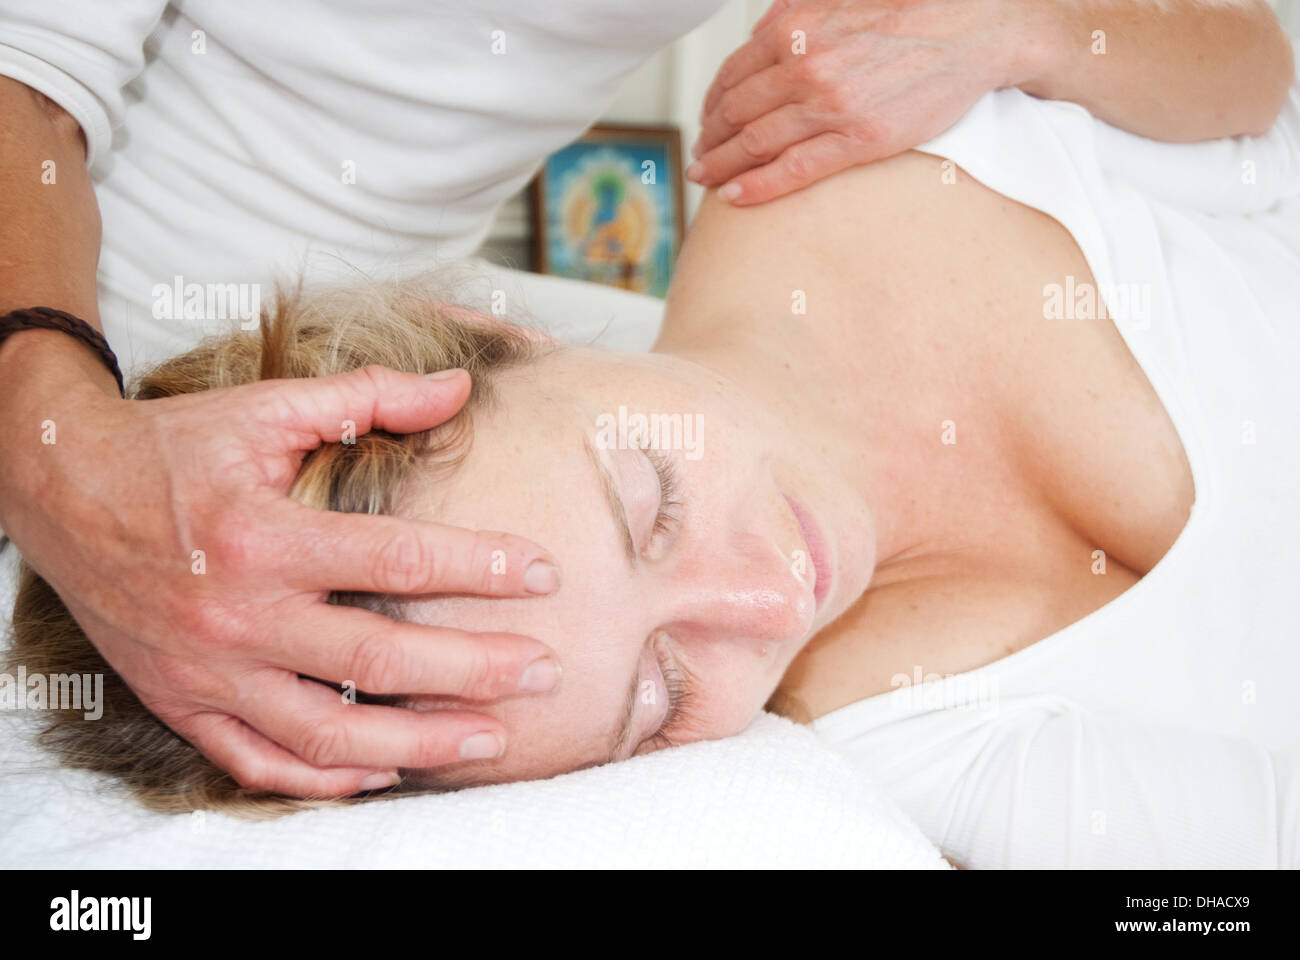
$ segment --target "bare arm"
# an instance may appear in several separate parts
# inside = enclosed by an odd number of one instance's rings
[[[1033,96],[1078,102],[1099,118],[1115,126],[1158,140],[1193,141],[1230,136],[1264,134],[1277,118],[1294,75],[1293,48],[1270,6],[1263,0],[1068,0],[1064,2],[1017,0],[1027,18],[1037,19],[1042,54],[1032,59],[1028,75],[1016,84]]]
[[[1110,124],[1156,139],[1185,141],[1264,132],[1276,119],[1293,78],[1292,47],[1265,0],[777,0],[746,43],[723,63],[705,100],[690,177],[736,204],[755,204],[781,196],[839,171],[903,152],[944,132],[990,90],[1016,86],[1035,96],[1077,102]]]
[[[67,113],[39,93],[11,79],[0,77],[0,225],[0,313],[43,304],[68,310],[98,329],[96,270],[100,245],[100,215],[85,162],[85,144],[79,125]],[[113,377],[87,349],[61,333],[30,331],[10,337],[0,349],[0,381],[7,396],[100,386],[110,395],[117,395]]]

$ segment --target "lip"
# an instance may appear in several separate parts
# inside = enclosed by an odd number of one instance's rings
[[[833,566],[827,542],[811,513],[800,503],[786,493],[785,498],[798,522],[802,536],[807,547],[814,576],[814,600],[819,608],[830,590],[833,577]]]

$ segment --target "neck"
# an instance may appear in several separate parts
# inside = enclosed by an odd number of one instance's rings
[[[941,420],[918,414],[916,384],[902,384],[884,369],[882,359],[865,357],[865,351],[839,349],[791,329],[775,332],[743,329],[743,323],[719,323],[704,329],[681,329],[681,324],[667,324],[654,350],[696,363],[733,381],[752,398],[759,413],[776,421],[794,449],[810,449],[820,468],[832,472],[857,495],[874,520],[877,581],[893,577],[896,570],[913,569],[924,558],[953,551],[951,514],[941,505],[962,503],[961,478],[943,464],[948,451],[941,442]]]

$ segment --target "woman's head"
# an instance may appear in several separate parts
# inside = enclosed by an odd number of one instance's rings
[[[563,585],[554,595],[526,600],[335,595],[334,602],[362,605],[413,621],[533,635],[556,650],[565,672],[556,692],[487,705],[509,731],[502,757],[407,774],[404,788],[432,788],[542,777],[655,749],[665,744],[726,736],[743,730],[767,701],[799,648],[865,588],[872,566],[870,520],[851,491],[819,474],[820,459],[789,427],[732,382],[695,363],[665,355],[627,355],[567,346],[490,316],[440,304],[420,285],[357,288],[279,299],[259,335],[234,332],[172,360],[143,377],[135,396],[150,399],[278,377],[320,376],[374,364],[421,373],[462,366],[474,378],[470,401],[456,419],[424,435],[360,435],[353,444],[326,444],[305,460],[292,496],[317,508],[394,514],[524,535],[544,545],[563,567]],[[15,609],[12,660],[36,671],[105,673],[105,713],[98,722],[55,713],[43,739],[67,763],[119,776],[151,806],[175,810],[228,807],[249,812],[255,806],[236,785],[153,717],[112,674],[48,585],[26,570]],[[419,710],[461,706],[445,699],[388,697]]]
[[[663,354],[632,355],[565,346],[501,373],[494,381],[495,404],[474,414],[472,446],[455,471],[435,482],[410,484],[399,507],[401,514],[472,528],[507,530],[543,544],[563,568],[563,587],[551,596],[522,600],[431,597],[396,604],[400,617],[470,630],[502,630],[535,636],[556,650],[565,671],[555,694],[504,701],[490,708],[510,733],[503,757],[427,772],[436,782],[490,782],[540,777],[655,750],[667,744],[734,735],[748,725],[771,697],[791,661],[812,636],[864,589],[871,567],[869,526],[863,510],[855,514],[851,495],[820,474],[821,459],[737,385],[696,363]],[[832,540],[825,516],[858,534],[856,540]],[[421,697],[416,708],[456,707],[454,701]]]

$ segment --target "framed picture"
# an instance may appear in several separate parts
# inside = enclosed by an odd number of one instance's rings
[[[661,297],[666,294],[684,231],[684,198],[680,131],[675,127],[640,127],[598,123],[576,141],[548,157],[533,184],[534,267],[539,272],[591,281]]]

